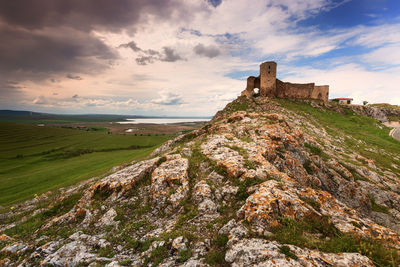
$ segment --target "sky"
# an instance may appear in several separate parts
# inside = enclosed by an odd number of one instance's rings
[[[400,1],[394,0],[119,0],[0,0],[0,109],[6,109],[68,114],[96,113],[109,114],[191,116],[210,116],[237,97],[245,87],[247,77],[251,75],[258,76],[260,62],[273,60],[278,63],[278,78],[284,81],[300,83],[314,82],[320,85],[330,84],[330,97],[353,97],[356,103],[364,102],[400,104]]]

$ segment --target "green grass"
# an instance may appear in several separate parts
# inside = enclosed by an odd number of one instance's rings
[[[249,187],[260,184],[265,181],[266,180],[264,180],[257,178],[246,178],[242,180],[237,179],[235,182],[235,185],[239,187],[237,192],[236,197],[240,200],[245,200],[249,197],[249,193],[247,191]]]
[[[223,235],[219,234],[215,236],[215,237],[211,242],[211,246],[210,251],[206,254],[205,259],[206,263],[207,263],[212,266],[228,266],[227,262],[225,260],[225,254],[227,249],[226,246],[229,239],[227,235]]]
[[[304,248],[316,249],[323,252],[334,253],[342,253],[346,252],[353,253],[359,253],[366,256],[373,261],[376,266],[399,266],[400,262],[400,258],[395,249],[388,248],[375,240],[363,238],[346,233],[342,233],[330,222],[329,218],[323,216],[321,217],[316,216],[312,217],[307,217],[301,220],[297,221],[290,218],[282,218],[280,225],[270,229],[274,234],[272,238],[282,244],[289,244]],[[288,257],[295,258],[295,255],[290,251],[289,247],[281,246],[280,251]]]
[[[78,182],[104,173],[114,166],[143,158],[162,143],[173,136],[153,136],[111,135],[103,131],[83,131],[70,129],[47,127],[9,123],[0,123],[0,205],[6,205],[32,198],[35,194],[39,194],[61,187],[71,185]]]
[[[31,236],[36,230],[42,226],[44,221],[49,218],[60,215],[67,212],[72,209],[72,208],[81,197],[81,193],[76,193],[61,201],[57,203],[51,208],[31,217],[30,218],[14,227],[4,231],[8,235],[21,238],[25,238]]]
[[[365,157],[374,160],[376,165],[390,170],[396,173],[399,173],[391,164],[400,164],[393,159],[393,155],[397,155],[400,150],[400,143],[389,136],[390,128],[386,127],[375,119],[368,117],[356,114],[346,107],[342,107],[344,114],[325,108],[315,108],[308,104],[300,101],[296,101],[285,99],[276,99],[275,101],[286,108],[315,121],[326,129],[328,133],[334,137],[344,137],[344,148],[353,150]],[[309,145],[305,145],[315,154],[321,153],[319,150]],[[389,153],[380,153],[380,150],[384,150]]]
[[[229,113],[232,113],[238,111],[245,111],[249,109],[249,105],[248,100],[246,97],[238,97],[237,99],[227,105],[224,110]]]
[[[377,204],[373,196],[372,195],[368,195],[369,198],[371,202],[371,209],[374,211],[383,213],[388,214],[389,214],[389,208],[386,207],[381,205]]]
[[[310,152],[315,155],[322,155],[322,150],[319,148],[308,143],[304,143],[304,146],[310,149]]]
[[[281,253],[285,254],[288,258],[292,258],[292,259],[296,260],[299,258],[292,252],[291,252],[290,248],[288,246],[284,245],[285,246],[281,246],[279,249]]]
[[[190,249],[187,249],[179,251],[178,255],[179,259],[178,257],[178,262],[182,263],[187,261],[187,260],[191,258],[192,254],[192,253]]]
[[[168,252],[167,248],[163,246],[160,246],[156,248],[151,252],[150,256],[145,259],[145,264],[146,266],[149,262],[153,262],[153,266],[158,266],[164,259],[168,257]]]

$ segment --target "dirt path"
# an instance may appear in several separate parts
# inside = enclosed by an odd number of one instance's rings
[[[400,122],[387,122],[383,124],[387,126],[388,127],[394,128],[390,131],[390,136],[391,136],[399,141],[400,141]]]
[[[395,128],[391,133],[391,136],[399,141],[400,141],[400,127],[397,127],[399,128]]]

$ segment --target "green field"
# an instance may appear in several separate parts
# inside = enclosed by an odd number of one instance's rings
[[[109,134],[105,131],[85,131],[70,129],[47,127],[1,122],[0,127],[0,205],[6,205],[32,198],[36,194],[40,194],[60,187],[67,186],[103,173],[116,165],[143,158],[162,143],[174,136],[168,135],[134,136],[130,135],[117,135]]]

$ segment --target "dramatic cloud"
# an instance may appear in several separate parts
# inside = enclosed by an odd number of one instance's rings
[[[177,1],[169,0],[153,0],[149,1],[143,0],[120,0],[117,2],[106,0],[71,0],[67,1],[61,0],[38,0],[34,1],[24,0],[14,0],[12,1],[0,1],[0,17],[9,24],[18,26],[29,29],[41,29],[47,27],[55,27],[66,26],[83,31],[88,32],[94,29],[99,29],[111,31],[119,31],[123,28],[128,27],[135,27],[138,22],[148,19],[149,15],[164,19],[170,18],[174,15],[185,17],[184,9],[180,8],[181,4]]]
[[[162,105],[179,105],[183,104],[183,102],[182,97],[177,94],[165,90],[160,92],[160,98],[153,100],[152,103]]]
[[[80,76],[71,74],[67,74],[66,77],[70,79],[77,80],[82,80],[82,78]]]
[[[278,61],[278,78],[295,82],[315,82],[319,84],[330,84],[332,96],[350,96],[371,102],[400,101],[399,91],[395,87],[400,76],[400,36],[398,19],[387,19],[378,8],[361,13],[377,13],[377,18],[367,16],[349,26],[349,19],[343,18],[346,24],[335,23],[343,20],[337,12],[356,10],[349,0],[253,0],[250,5],[248,0],[123,0],[119,1],[99,0],[40,0],[34,1],[22,0],[0,1],[0,107],[51,112],[120,113],[155,115],[212,115],[244,90],[246,76],[258,74],[259,63],[266,60]],[[163,92],[162,88],[175,88]],[[320,25],[325,20],[326,26]]]
[[[93,33],[97,31],[120,32],[125,29],[133,34],[136,30],[136,26],[140,23],[146,23],[150,17],[160,19],[170,19],[174,16],[185,17],[184,8],[180,8],[181,4],[177,1],[169,0],[122,0],[117,2],[106,0],[71,0],[67,1],[59,0],[40,0],[36,1],[22,0],[0,1],[0,37],[2,41],[0,45],[0,75],[6,73],[19,80],[36,79],[44,79],[53,74],[71,72],[88,73],[95,74],[109,67],[113,60],[118,58],[117,53],[113,48],[108,46]]]
[[[211,46],[206,46],[202,44],[199,44],[195,46],[193,50],[198,55],[204,56],[209,58],[213,58],[217,56],[221,53],[219,49],[215,46],[209,45]]]
[[[173,62],[181,60],[184,60],[181,56],[177,54],[177,53],[173,48],[167,47],[163,47],[163,55],[161,57],[161,61],[169,62]]]
[[[21,86],[19,83],[5,80],[6,81],[0,81],[0,104],[5,105],[3,104],[9,103],[16,100],[22,93],[24,86]]]
[[[180,60],[184,60],[173,48],[169,47],[163,47],[161,52],[154,50],[150,49],[144,50],[137,46],[137,44],[133,41],[130,42],[125,44],[118,45],[120,46],[118,47],[128,48],[132,49],[135,52],[139,52],[140,55],[135,59],[136,63],[139,65],[144,65],[151,64],[157,61],[171,62],[175,62]]]
[[[44,96],[40,96],[38,97],[33,100],[33,104],[38,105],[45,105],[50,104],[49,100],[45,97]]]
[[[15,78],[22,80],[25,78],[30,79],[37,79],[44,78],[51,74],[58,73],[73,72],[92,73],[109,67],[109,61],[117,58],[117,54],[100,40],[91,34],[88,34],[68,28],[68,29],[46,29],[30,31],[23,29],[10,27],[10,25],[0,24],[0,37],[3,40],[0,45],[0,75],[6,73]]]
[[[142,52],[143,50],[137,46],[137,44],[133,41],[130,42],[125,44],[122,44],[118,47],[128,48],[132,49],[135,52]]]

